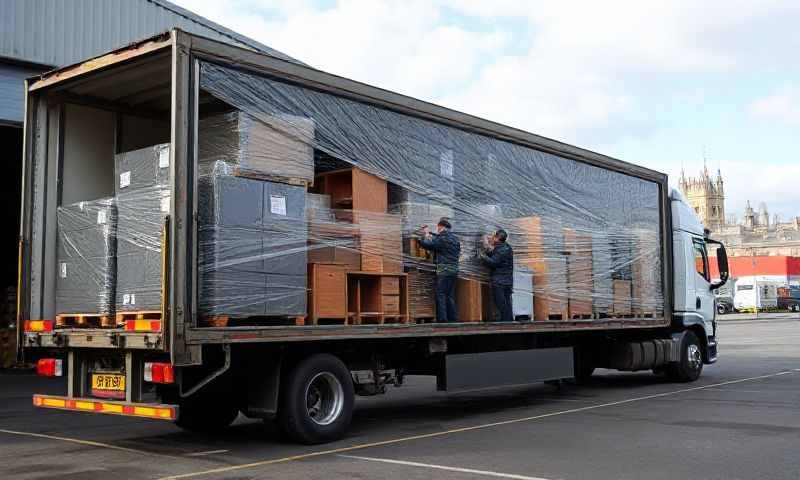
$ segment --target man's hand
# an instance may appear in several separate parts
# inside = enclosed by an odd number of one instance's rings
[[[432,235],[431,234],[427,225],[423,225],[421,229],[421,231],[422,235],[426,238],[428,238]]]

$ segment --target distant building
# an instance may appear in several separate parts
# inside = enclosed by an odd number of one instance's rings
[[[724,191],[724,184],[719,169],[715,178],[711,177],[705,165],[699,177],[686,177],[682,170],[678,186],[705,226],[713,231],[719,230],[725,224]]]
[[[757,212],[747,200],[741,221],[725,216],[725,206],[724,183],[720,171],[712,178],[705,166],[698,177],[686,177],[683,171],[679,180],[679,187],[698,216],[711,233],[712,238],[722,241],[726,246],[729,256],[783,256],[796,257],[800,256],[800,217],[794,217],[789,221],[782,223],[777,215],[770,217],[766,203],[760,202]]]

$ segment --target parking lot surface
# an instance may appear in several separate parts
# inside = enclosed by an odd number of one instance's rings
[[[745,317],[724,319],[719,326],[720,361],[706,368],[699,382],[675,385],[649,373],[623,373],[600,370],[588,385],[567,384],[561,389],[545,385],[454,395],[435,391],[435,380],[423,377],[410,378],[408,384],[381,397],[360,398],[349,436],[339,442],[318,446],[300,446],[281,441],[271,426],[241,418],[224,434],[204,435],[186,433],[167,422],[33,409],[31,393],[59,393],[58,382],[25,374],[0,374],[0,478],[39,479],[159,478],[226,479],[471,479],[492,478],[529,479],[633,479],[641,478],[764,479],[800,479],[800,338],[800,321],[795,314],[749,320]]]

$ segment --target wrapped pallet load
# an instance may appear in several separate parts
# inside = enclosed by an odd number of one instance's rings
[[[59,207],[57,211],[58,234],[56,292],[56,314],[113,314],[115,303],[114,291],[116,283],[117,225],[117,207],[114,198],[104,198],[97,200],[80,202]]]
[[[117,208],[119,213],[118,230],[116,312],[160,312],[162,308],[163,252],[163,236],[165,232],[166,219],[170,210],[170,150],[168,144],[161,144],[115,155],[115,184]]]
[[[230,166],[219,161],[210,174],[200,177],[199,222],[199,245],[200,311],[203,316],[226,316],[230,317],[304,315],[306,310],[306,264],[307,248],[305,192],[303,187],[238,177],[230,174]]]

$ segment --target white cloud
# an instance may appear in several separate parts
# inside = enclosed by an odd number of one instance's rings
[[[783,93],[768,96],[753,102],[750,106],[750,113],[756,117],[764,119],[776,120],[791,125],[800,124],[800,95],[792,93]]]
[[[546,135],[585,144],[587,132],[599,128],[616,128],[618,134],[632,125],[626,116],[642,106],[629,92],[626,83],[634,78],[642,83],[656,75],[736,70],[744,60],[766,62],[782,60],[773,47],[767,56],[765,45],[782,44],[787,53],[800,46],[800,38],[791,35],[792,28],[780,29],[780,22],[800,12],[800,3],[775,0],[716,0],[700,3],[688,0],[589,2],[582,1],[454,0],[427,1],[341,0],[326,8],[314,8],[312,1],[237,0],[229,3],[216,0],[180,0],[184,6],[318,68]],[[773,28],[751,36],[754,25],[772,21]],[[453,11],[471,20],[464,26],[456,23],[447,13]]]
[[[672,98],[688,88],[694,92],[691,103],[698,105],[697,123],[702,123],[702,110],[707,94],[703,84],[704,75],[729,76],[732,85],[746,73],[782,71],[800,48],[796,19],[800,17],[800,3],[788,0],[672,0],[593,2],[570,0],[443,0],[437,1],[341,0],[321,9],[313,1],[269,0],[176,0],[183,6],[318,68],[578,145],[615,145],[627,139],[646,145],[645,151],[686,152],[681,139],[648,133],[659,128],[663,112],[655,111],[652,102],[665,94]],[[800,178],[800,165],[722,162],[730,209],[740,210],[745,199],[767,200],[776,211],[796,212],[795,178]],[[800,96],[796,93],[767,96],[749,106],[750,115],[800,123]],[[676,177],[678,159],[654,166]],[[672,80],[682,84],[678,90],[663,89]],[[621,158],[630,158],[625,152],[617,152]]]

